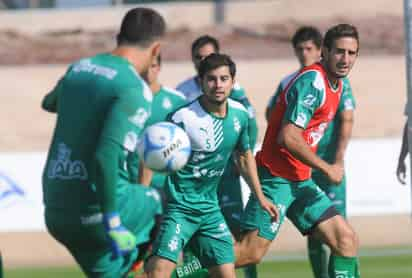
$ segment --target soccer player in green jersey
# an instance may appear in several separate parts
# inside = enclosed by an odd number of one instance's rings
[[[155,58],[159,55],[161,42],[166,27],[163,17],[153,10],[145,8],[135,8],[128,11],[122,21],[117,40],[117,46],[113,51],[82,59],[72,64],[54,88],[43,100],[42,107],[47,111],[57,113],[57,121],[43,174],[43,196],[45,207],[45,219],[48,230],[53,237],[65,246],[88,277],[124,277],[139,255],[139,248],[149,240],[156,215],[161,213],[160,198],[155,190],[131,182],[128,162],[130,157],[135,155],[137,140],[151,112],[152,93],[142,78]]]
[[[234,157],[231,157],[227,165],[224,173],[221,179],[218,189],[218,195],[220,207],[231,232],[236,236],[239,236],[240,230],[240,216],[243,211],[243,205],[240,175]],[[177,86],[177,90],[181,91],[186,97],[189,102],[203,94],[198,73],[199,69],[200,63],[204,58],[213,53],[219,53],[220,49],[219,41],[213,37],[208,35],[204,35],[199,37],[192,43],[191,50],[192,61],[196,71],[196,75],[182,82]],[[235,82],[230,93],[230,98],[243,104],[248,111],[249,115],[248,128],[248,133],[252,152],[256,143],[258,131],[255,111],[247,97],[244,88],[237,82]],[[244,268],[246,278],[257,278],[257,270],[255,265],[251,265]]]
[[[334,120],[330,123],[318,145],[317,153],[321,158],[330,163],[340,162],[343,166],[344,153],[352,132],[353,120],[353,111],[355,107],[355,102],[349,81],[346,77],[342,80],[344,86],[338,110]],[[292,39],[293,48],[301,67],[312,65],[320,60],[321,55],[322,35],[315,27],[305,26],[297,30]],[[315,169],[312,173],[312,179],[327,195],[333,202],[337,210],[342,216],[346,217],[346,180],[345,176],[339,184],[332,184],[322,172]],[[328,278],[328,268],[329,250],[321,241],[309,235],[308,238],[308,252],[313,273],[316,278]],[[278,95],[298,72],[298,71],[285,77],[280,83],[275,93],[272,97],[266,110],[266,118],[268,119],[271,111]]]
[[[185,246],[189,245],[204,267],[208,268],[211,277],[235,277],[234,258],[232,237],[219,207],[216,190],[227,163],[233,152],[238,153],[240,169],[247,180],[262,209],[275,218],[278,214],[276,207],[263,196],[258,179],[255,162],[251,151],[248,135],[248,113],[242,104],[228,98],[234,81],[236,70],[235,65],[228,56],[220,54],[211,54],[202,61],[199,68],[199,72],[203,93],[199,98],[174,112],[170,116],[170,120],[184,129],[190,137],[192,148],[192,153],[189,161],[184,168],[168,176],[166,185],[167,203],[159,234],[153,246],[153,255],[147,265],[148,277],[168,277],[175,267],[179,255]]]
[[[359,270],[357,258],[358,240],[354,231],[343,217],[339,213],[330,199],[311,178],[311,168],[321,171],[331,185],[340,183],[343,177],[343,164],[340,160],[328,161],[316,153],[317,146],[329,124],[339,110],[339,106],[345,85],[343,80],[349,73],[358,55],[359,45],[359,37],[356,28],[347,24],[340,24],[329,29],[325,36],[322,61],[303,68],[295,75],[276,98],[275,105],[269,116],[269,121],[261,151],[256,156],[262,188],[266,196],[277,204],[280,212],[280,221],[271,223],[269,217],[256,204],[256,200],[252,197],[249,201],[242,222],[245,233],[240,242],[236,244],[237,266],[256,262],[261,259],[276,236],[286,215],[303,234],[311,236],[320,240],[328,245],[332,251],[329,264],[329,277],[359,277]]]
[[[153,61],[147,73],[146,79],[153,94],[152,108],[156,112],[151,114],[151,115],[146,122],[146,127],[162,121],[166,121],[168,114],[187,103],[185,95],[175,89],[169,88],[161,84],[158,78],[161,68],[161,55],[159,55],[156,60]],[[139,180],[141,184],[150,185],[161,191],[163,187],[166,177],[164,174],[154,172],[142,164],[139,174]]]

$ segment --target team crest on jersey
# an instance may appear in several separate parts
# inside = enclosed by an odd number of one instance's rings
[[[72,151],[64,143],[60,143],[58,146],[57,160],[51,160],[48,169],[48,178],[53,179],[60,179],[67,180],[76,179],[85,180],[89,177],[85,166],[83,162],[79,160],[71,160],[70,158]]]
[[[169,98],[164,98],[163,102],[162,103],[162,107],[165,109],[169,110],[172,106],[172,104]]]

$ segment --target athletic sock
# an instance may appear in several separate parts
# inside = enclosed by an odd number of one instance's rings
[[[309,259],[313,273],[315,278],[329,278],[328,271],[329,257],[330,253],[329,248],[319,240],[312,237],[308,237],[307,243]]]
[[[243,268],[245,278],[257,278],[257,265],[250,265]]]
[[[351,278],[360,277],[356,275],[358,274],[357,259],[356,257],[346,257],[334,255],[330,255],[329,268],[329,277],[332,278]]]

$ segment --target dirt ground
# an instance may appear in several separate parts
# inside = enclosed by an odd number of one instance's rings
[[[290,40],[297,28],[310,22],[299,20],[288,20],[284,22],[269,23],[244,27],[230,25],[198,28],[194,30],[186,26],[171,30],[166,34],[162,55],[165,61],[182,61],[190,59],[190,45],[199,35],[208,34],[215,36],[221,43],[223,52],[230,54],[235,59],[260,59],[292,57],[293,53],[291,49]],[[114,39],[117,32],[113,29],[108,29],[96,31],[91,31],[80,29],[66,29],[58,31],[47,31],[31,34],[11,29],[0,30],[0,65],[54,64],[63,63],[69,63],[79,58],[111,50],[114,45]],[[404,52],[403,17],[394,15],[379,15],[363,18],[348,18],[342,17],[313,21],[309,23],[317,27],[323,32],[335,24],[345,22],[353,24],[358,28],[361,35],[361,55],[398,55]]]

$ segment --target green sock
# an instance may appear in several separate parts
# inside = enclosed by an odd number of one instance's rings
[[[361,277],[360,274],[360,265],[359,258],[356,259],[355,270],[355,278],[359,278]]]
[[[355,257],[346,257],[334,255],[330,255],[329,268],[329,277],[332,278],[347,278],[360,277],[356,275],[358,274],[357,267],[357,258]]]
[[[245,278],[257,278],[257,265],[251,265],[244,267],[243,270]]]
[[[329,277],[328,273],[329,255],[330,252],[328,247],[319,240],[312,237],[308,237],[307,245],[308,249],[308,253],[310,262],[314,277],[317,278],[327,278]]]

